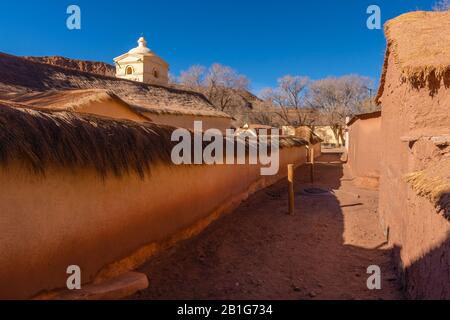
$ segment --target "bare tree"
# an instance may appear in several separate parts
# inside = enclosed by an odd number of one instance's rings
[[[362,111],[362,106],[370,99],[371,79],[355,75],[351,75],[338,78],[332,77],[316,81],[311,85],[308,97],[308,103],[311,107],[316,109],[320,112],[324,119],[331,127],[338,143],[344,139],[343,129],[345,125],[345,120],[347,116],[351,116]]]
[[[181,72],[179,77],[178,78],[178,82],[183,85],[189,88],[194,89],[201,88],[204,83],[205,76],[206,72],[206,68],[204,66],[198,65],[192,65],[188,70],[184,71]]]
[[[169,74],[169,84],[174,84],[172,85],[178,84],[178,79],[174,74],[170,73]]]
[[[248,78],[243,75],[238,74],[235,70],[229,67],[218,64],[213,64],[209,69],[204,82],[205,93],[209,100],[218,107],[221,111],[225,111],[226,109],[231,107],[235,99],[239,98],[236,93],[241,90],[248,90],[249,84]]]
[[[266,88],[261,93],[261,97],[265,100],[272,102],[280,110],[278,114],[285,124],[302,126],[306,124],[307,117],[305,112],[303,112],[304,102],[304,98],[310,81],[308,77],[286,75],[278,80],[278,87],[274,89],[272,88]]]
[[[272,103],[268,101],[259,100],[254,102],[252,110],[247,111],[247,121],[253,123],[275,127],[278,127],[280,124],[280,118],[277,114],[273,112],[273,107]]]
[[[241,118],[251,108],[251,104],[248,100],[249,96],[248,89],[250,83],[247,77],[238,73],[238,72],[230,67],[215,63],[207,69],[206,67],[199,65],[192,66],[187,70],[181,72],[178,78],[178,83],[187,88],[201,93],[205,95],[217,109],[226,112],[232,116],[237,120]]]
[[[439,11],[443,12],[448,11],[450,10],[450,0],[438,0],[434,5],[432,9],[435,11]]]

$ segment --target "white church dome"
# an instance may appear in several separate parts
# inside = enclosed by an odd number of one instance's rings
[[[152,54],[152,52],[147,46],[147,42],[144,37],[140,37],[138,41],[138,47],[134,48],[129,51],[130,54]]]

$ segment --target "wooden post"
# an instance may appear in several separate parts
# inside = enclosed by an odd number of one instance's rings
[[[288,165],[288,177],[289,197],[289,215],[295,215],[295,211],[294,194],[294,166],[295,165],[292,164]]]
[[[311,145],[310,150],[310,171],[311,183],[314,183],[315,177],[315,154],[314,147],[315,146]]]

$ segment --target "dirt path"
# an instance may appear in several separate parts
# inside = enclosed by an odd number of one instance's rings
[[[296,173],[296,202],[297,214],[293,217],[287,215],[287,189],[284,181],[254,195],[233,213],[222,218],[213,224],[198,237],[181,244],[155,258],[141,269],[150,279],[150,289],[136,295],[134,299],[402,299],[391,260],[391,251],[383,246],[385,238],[378,224],[377,211],[377,191],[355,187],[345,172],[337,154],[326,154],[321,157],[317,166],[317,182],[314,186],[334,189],[334,195],[320,196],[306,196],[302,190],[310,185],[306,182],[307,168],[299,168]],[[382,291],[369,291],[366,286],[367,276],[366,271],[369,265],[379,265],[382,270]]]

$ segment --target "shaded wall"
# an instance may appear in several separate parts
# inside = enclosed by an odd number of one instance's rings
[[[313,145],[314,151],[314,157],[317,158],[321,156],[322,154],[322,148],[321,143],[317,143]]]
[[[450,224],[439,214],[430,201],[417,195],[405,182],[405,174],[422,170],[431,165],[438,165],[448,154],[448,150],[441,149],[430,141],[430,135],[450,132],[450,92],[445,86],[438,83],[431,84],[438,90],[432,95],[427,87],[414,87],[408,83],[400,83],[401,74],[392,55],[388,59],[385,88],[381,100],[383,111],[381,128],[382,136],[380,175],[380,215],[385,229],[389,231],[390,243],[399,248],[398,258],[407,292],[410,298],[443,298],[450,299],[450,249],[448,243]]]
[[[381,135],[381,117],[365,119],[357,119],[349,128],[349,133],[348,166],[353,176],[356,177],[371,180],[376,184],[378,183],[380,172],[381,150],[381,144],[382,140]]]
[[[133,174],[122,178],[108,177],[103,181],[93,169],[80,169],[73,172],[61,169],[48,169],[44,178],[31,174],[17,163],[12,163],[6,168],[0,167],[0,181],[5,187],[0,194],[0,298],[29,298],[46,290],[65,287],[67,266],[75,264],[81,266],[83,283],[91,282],[106,267],[129,256],[144,246],[165,241],[174,235],[187,230],[198,221],[214,214],[218,216],[231,210],[252,193],[273,183],[286,175],[286,166],[290,163],[300,165],[306,162],[305,146],[280,150],[280,174],[272,177],[261,177],[259,166],[239,165],[207,166],[174,166],[160,165],[152,167],[151,175],[143,180]]]

